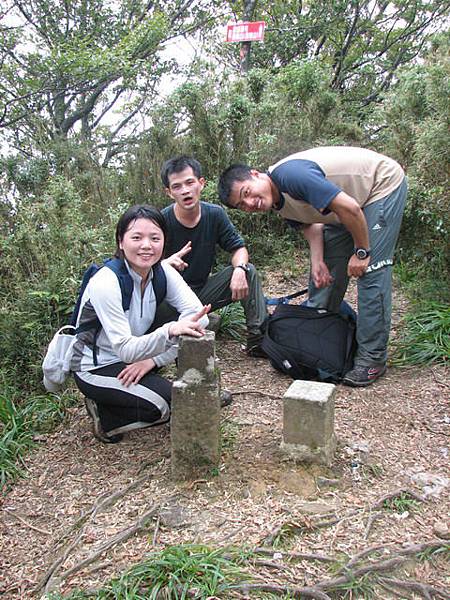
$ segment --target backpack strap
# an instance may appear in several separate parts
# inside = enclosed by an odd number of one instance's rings
[[[159,306],[165,298],[167,294],[167,279],[166,274],[160,262],[153,266],[153,274],[152,283],[154,291],[156,302],[156,306]]]
[[[116,258],[105,260],[103,265],[93,264],[88,267],[84,273],[76,304],[71,317],[70,324],[76,326],[76,324],[81,304],[82,297],[86,287],[91,278],[105,265],[114,272],[118,279],[121,291],[122,299],[122,306],[124,311],[128,310],[131,302],[131,298],[133,290],[133,281],[129,273],[123,260]],[[97,351],[97,339],[102,327],[97,315],[96,317],[84,323],[75,330],[76,335],[77,334],[94,329],[93,342],[93,358],[94,366],[98,366]]]
[[[113,258],[106,261],[104,264],[114,272],[119,280],[122,296],[122,306],[124,311],[129,310],[134,285],[133,284],[133,279],[129,273],[124,260],[117,258]],[[157,306],[163,301],[167,293],[167,280],[165,272],[159,261],[152,269],[153,271],[152,284],[155,296]]]
[[[132,277],[130,275],[123,259],[117,258],[112,258],[105,261],[104,265],[113,271],[116,275],[118,279],[121,291],[122,299],[122,307],[124,311],[130,310],[129,309],[134,286]]]
[[[290,300],[294,299],[307,293],[309,288],[305,288],[289,295],[279,297],[271,298],[265,298],[265,303],[269,306],[273,305],[288,304]]]
[[[83,275],[82,281],[80,286],[76,303],[69,321],[69,325],[76,327],[76,325],[80,308],[83,294],[88,283],[94,274],[95,275],[102,266],[94,263],[93,262],[86,270]]]
[[[134,286],[133,280],[129,272],[123,259],[117,258],[112,258],[104,261],[103,265],[92,264],[84,273],[76,305],[72,314],[70,324],[76,325],[76,323],[84,291],[89,281],[104,265],[114,272],[118,279],[121,291],[122,301],[122,307],[125,313],[129,309]],[[157,306],[163,301],[167,293],[167,280],[165,271],[159,262],[153,268],[153,275],[152,282]],[[100,320],[96,317],[77,328],[75,334],[94,329],[93,344],[93,361],[95,366],[98,366],[97,353],[97,346],[96,342],[101,329]]]

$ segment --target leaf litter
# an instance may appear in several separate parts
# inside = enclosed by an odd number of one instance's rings
[[[223,387],[233,392],[234,403],[222,412],[223,451],[219,470],[209,478],[178,485],[170,480],[170,435],[168,425],[134,432],[117,445],[102,445],[92,437],[82,403],[71,409],[64,424],[43,439],[38,449],[25,460],[27,478],[17,482],[1,500],[0,593],[5,600],[38,598],[46,588],[68,593],[75,588],[96,589],[152,552],[173,545],[199,543],[213,546],[239,546],[261,550],[254,568],[255,581],[279,585],[311,586],[328,575],[327,559],[343,560],[380,546],[377,557],[390,556],[390,551],[436,540],[436,532],[443,537],[450,513],[448,467],[449,403],[446,367],[389,368],[387,375],[366,390],[338,386],[335,407],[335,427],[339,445],[332,468],[301,465],[286,459],[279,450],[282,433],[282,396],[293,380],[273,370],[268,361],[245,356],[238,342],[219,338],[216,349]],[[422,597],[415,582],[447,588],[449,579],[448,566],[442,558],[409,566],[398,581],[386,579],[380,598],[394,598],[403,582],[404,597]],[[265,291],[272,296],[289,293],[300,287],[297,282],[273,272],[265,283]],[[407,303],[397,291],[394,295],[393,338]],[[355,285],[349,287],[348,299],[355,306]],[[388,507],[393,497],[399,510]],[[409,589],[404,578],[414,583]],[[288,563],[279,563],[288,555]]]

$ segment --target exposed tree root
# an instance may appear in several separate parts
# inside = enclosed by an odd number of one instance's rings
[[[252,563],[256,566],[266,567],[270,569],[276,569],[284,571],[290,571],[289,566],[283,563],[279,563],[274,561],[257,559],[254,559]]]
[[[376,512],[375,513],[371,513],[368,518],[367,523],[364,534],[364,538],[366,541],[369,537],[373,526],[376,520],[380,519],[381,517],[380,513]]]
[[[407,580],[409,581],[383,577],[378,579],[378,583],[392,592],[392,588],[398,588],[420,595],[427,600],[431,600],[434,598],[448,600],[449,596],[448,592],[442,588],[438,588],[416,581]],[[404,598],[404,592],[400,595]]]
[[[386,588],[395,587],[419,594],[427,600],[437,599],[448,600],[449,596],[443,589],[434,587],[430,585],[415,581],[405,581],[388,577],[380,577],[379,574],[390,572],[401,566],[412,556],[417,556],[423,552],[449,547],[438,539],[420,544],[413,544],[395,551],[387,558],[368,562],[355,569],[354,566],[370,556],[388,548],[384,546],[377,546],[363,550],[351,557],[340,571],[338,577],[324,579],[311,586],[302,588],[289,585],[275,585],[264,583],[241,584],[233,587],[242,591],[247,594],[253,591],[263,591],[283,596],[288,594],[294,598],[310,598],[322,600],[330,600],[329,594],[348,588],[363,578],[373,577],[375,584],[383,584]],[[289,558],[289,553],[285,554]]]
[[[290,552],[274,550],[273,548],[258,547],[253,550],[255,554],[273,555],[276,551],[280,556],[280,558],[285,558],[289,560],[305,560],[332,563],[336,563],[336,558],[320,554],[312,553],[308,553]]]
[[[355,509],[340,517],[336,516],[333,518],[320,521],[307,520],[303,523],[286,522],[279,525],[272,530],[269,534],[262,538],[261,542],[269,546],[283,533],[283,528],[288,528],[293,533],[302,533],[311,532],[317,529],[330,527],[339,523],[343,520],[350,518],[362,512],[369,512],[369,517],[365,533],[365,539],[367,539],[374,521],[380,516],[375,512],[385,508],[387,502],[391,501],[397,498],[407,497],[419,502],[425,502],[427,499],[408,488],[399,488],[379,498],[377,502],[367,508]]]
[[[450,388],[450,384],[449,383],[442,380],[437,377],[434,369],[431,369],[431,372],[434,379],[437,384],[443,387],[448,389]]]
[[[101,494],[90,508],[81,514],[79,518],[67,529],[55,545],[63,544],[68,537],[75,531],[80,530],[87,520],[93,518],[104,510],[115,504],[116,501],[120,499],[149,479],[149,473],[133,481],[127,487],[115,491],[111,494],[107,492]]]
[[[261,582],[236,583],[231,589],[247,594],[258,591],[306,599],[321,600],[330,600],[330,595],[340,590],[350,589],[356,582],[367,580],[375,585],[399,589],[420,595],[427,600],[448,598],[440,588],[414,581],[408,582],[386,576],[405,563],[409,557],[418,555],[424,552],[449,547],[443,540],[433,540],[420,544],[414,544],[395,550],[388,546],[374,546],[363,550],[351,556],[334,577],[323,579],[311,586],[299,587],[294,585],[267,582],[267,577]],[[100,496],[90,509],[77,520],[58,542],[65,541],[75,530],[78,535],[63,549],[35,590],[48,592],[65,580],[98,560],[102,555],[144,529],[150,520],[159,513],[162,504],[155,504],[143,515],[132,524],[107,540],[89,555],[57,576],[58,572],[71,553],[79,544],[84,534],[86,523],[121,498],[147,480],[149,475],[147,474],[132,482],[126,487],[111,494]],[[285,523],[276,527],[265,539],[266,543],[273,544],[276,538],[283,534],[283,528],[287,528],[287,532],[308,532],[339,523],[344,519],[368,511],[372,516],[385,507],[388,501],[407,496],[415,500],[423,502],[423,498],[409,489],[401,488],[383,496],[372,506],[352,510],[339,517],[332,514],[320,521],[305,517],[302,521]],[[315,561],[332,564],[341,562],[342,557],[334,557],[316,553],[290,552],[279,551],[267,546],[253,549],[254,555],[273,556],[277,552],[276,560],[253,559],[254,568],[264,567],[290,573],[289,561]],[[153,538],[156,544],[158,523]],[[380,557],[380,553],[389,551],[389,555]]]
[[[288,583],[284,584],[279,582],[270,583],[267,576],[258,573],[254,576],[263,580],[231,584],[229,589],[247,597],[253,593],[262,592],[304,600],[331,600],[336,593],[357,589],[360,581],[367,585],[380,586],[388,590],[393,594],[405,598],[405,593],[419,595],[426,600],[448,600],[449,597],[446,590],[416,581],[397,579],[386,575],[406,563],[409,557],[417,556],[424,552],[448,548],[448,544],[436,539],[419,544],[414,544],[395,550],[388,546],[383,545],[365,549],[349,558],[336,577],[323,579],[312,585],[301,587]],[[89,565],[115,545],[124,541],[144,527],[147,521],[158,512],[159,507],[156,505],[132,526],[113,537],[80,563],[63,573],[59,579],[63,580]],[[334,558],[318,554],[300,553],[281,553],[280,558],[306,560],[317,560],[325,562],[338,562],[339,558]],[[264,567],[290,573],[289,566],[282,563],[257,559],[251,562],[256,567]],[[391,553],[389,557],[371,561],[370,556],[387,550]],[[198,589],[187,590],[183,587],[186,597],[200,598]],[[254,553],[273,554],[273,548],[255,548]],[[157,597],[162,600],[168,598],[162,589]],[[360,567],[354,568],[356,564],[364,562]],[[234,560],[230,554],[229,560]],[[403,590],[401,595],[397,590]]]
[[[14,512],[6,508],[5,511],[8,514],[14,517],[27,527],[42,534],[47,535],[52,535],[50,534],[52,533],[47,530],[41,529],[31,524],[22,517]]]
[[[79,543],[83,537],[84,531],[83,527],[89,519],[93,519],[96,515],[112,505],[118,500],[147,480],[150,475],[146,474],[132,482],[123,489],[114,491],[112,494],[106,493],[102,494],[90,508],[86,511],[70,526],[59,540],[55,544],[56,548],[65,542],[74,531],[78,531],[76,537],[68,544],[55,551],[57,552],[57,557],[51,565],[37,586],[35,591],[39,591],[43,588],[46,593],[53,585],[52,579],[59,568],[66,560],[70,554]]]
[[[73,567],[63,572],[60,576],[56,577],[56,572],[69,556],[71,552],[78,544],[83,536],[84,530],[80,531],[76,538],[66,549],[63,555],[58,558],[52,565],[36,589],[37,592],[43,588],[45,593],[53,590],[56,584],[58,584],[95,561],[106,552],[118,544],[124,542],[137,533],[145,528],[148,522],[160,509],[162,505],[159,504],[154,506],[135,522],[130,527],[126,528],[110,538],[104,543],[94,552]]]
[[[384,508],[386,502],[392,501],[397,498],[401,498],[403,496],[407,496],[410,498],[419,502],[425,502],[426,500],[424,497],[416,493],[412,490],[408,488],[399,488],[390,493],[383,496],[371,507],[372,510],[376,510]]]
[[[330,596],[324,592],[314,587],[299,587],[287,585],[286,586],[280,585],[261,583],[262,584],[255,583],[257,584],[240,584],[232,587],[234,589],[239,590],[247,595],[253,591],[259,591],[266,592],[283,596],[289,594],[289,597],[303,599],[326,600],[331,600]]]
[[[113,505],[120,499],[144,483],[149,479],[150,474],[147,472],[120,490],[116,490],[112,493],[103,493],[90,508],[86,511],[72,524],[55,544],[55,551],[58,557],[53,562],[35,589],[36,593],[42,591],[47,592],[55,587],[55,583],[62,578],[56,577],[56,573],[65,562],[73,550],[78,546],[84,535],[84,529],[87,522],[95,518],[95,516]],[[78,534],[68,543],[64,544],[70,537],[75,530]],[[138,525],[141,520],[138,520],[133,526],[124,531],[126,532]],[[125,540],[119,540],[111,545],[118,543]],[[64,578],[68,576],[66,572],[62,577]],[[161,462],[159,458],[154,462]],[[129,537],[136,532],[135,530]]]
[[[301,533],[311,532],[321,528],[330,527],[340,522],[342,519],[351,517],[359,513],[360,509],[353,510],[341,517],[336,517],[326,520],[314,522],[314,521],[306,518],[304,523],[295,523],[291,522],[283,523],[274,528],[268,535],[262,538],[261,542],[269,546],[273,544],[278,536],[282,534],[284,528],[288,527],[291,532],[300,534]]]
[[[407,558],[421,553],[428,550],[436,550],[447,546],[439,540],[433,540],[420,544],[413,544],[401,549],[394,553],[388,558],[369,563],[356,569],[351,568],[356,564],[369,555],[378,552],[384,548],[383,546],[377,546],[363,551],[352,557],[341,570],[342,575],[336,578],[322,581],[314,586],[322,589],[329,590],[346,584],[351,580],[357,579],[369,574],[387,571],[391,571],[406,562]]]
[[[94,562],[105,552],[109,550],[118,544],[126,541],[131,537],[145,528],[148,522],[160,509],[160,504],[155,505],[134,523],[129,527],[119,532],[110,538],[104,543],[94,552],[73,567],[62,573],[61,578],[63,580],[71,576]]]
[[[381,545],[368,548],[354,555],[348,561],[343,569],[347,569],[354,568],[352,567],[363,559],[371,555],[384,549],[386,546]]]
[[[238,390],[232,391],[232,395],[244,395],[255,394],[275,399],[282,399],[282,396],[271,394],[267,392],[265,392],[261,390],[256,390],[252,389],[254,390]]]

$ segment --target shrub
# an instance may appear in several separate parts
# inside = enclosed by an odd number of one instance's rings
[[[3,363],[26,388],[36,383],[43,351],[55,330],[66,321],[75,301],[81,274],[89,263],[111,254],[113,247],[113,234],[116,216],[112,210],[104,215],[104,221],[91,224],[84,211],[84,204],[72,183],[61,177],[53,177],[41,199],[37,200],[30,196],[23,197],[15,208],[11,226],[0,242],[2,258],[0,269],[2,284],[0,295],[0,326],[2,333],[0,340],[0,352],[3,358]]]

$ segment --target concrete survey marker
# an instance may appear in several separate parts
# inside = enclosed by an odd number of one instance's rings
[[[178,380],[174,382],[172,390],[171,441],[171,465],[173,478],[177,480],[189,480],[208,475],[213,468],[217,468],[220,460],[220,418],[219,377],[215,359],[215,334],[207,330],[201,339],[181,335],[178,356]]]
[[[281,444],[281,450],[292,458],[304,462],[321,464],[331,466],[336,446],[336,437],[334,431],[334,409],[335,385],[331,384],[312,381],[296,380],[290,385],[283,398],[283,440]]]

